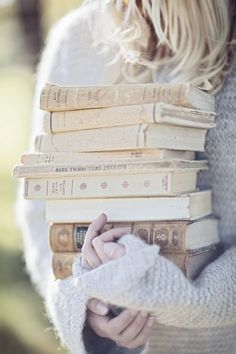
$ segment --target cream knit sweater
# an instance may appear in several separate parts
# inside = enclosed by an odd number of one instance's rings
[[[201,175],[199,182],[200,188],[212,188],[214,213],[221,218],[220,225],[221,238],[226,248],[225,253],[217,260],[208,266],[194,282],[189,282],[173,264],[158,254],[159,247],[145,245],[131,235],[124,236],[120,241],[127,249],[126,256],[88,272],[81,267],[79,258],[74,264],[73,276],[61,281],[54,281],[51,271],[51,254],[48,243],[47,225],[44,220],[44,201],[23,201],[20,190],[19,205],[19,220],[23,228],[26,264],[32,278],[45,300],[46,307],[63,344],[74,354],[152,353],[163,354],[236,354],[236,250],[234,246],[236,242],[236,71],[233,71],[226,81],[223,89],[217,96],[217,128],[210,131],[207,137],[206,150],[210,165],[210,171]],[[61,84],[100,84],[117,81],[119,77],[119,66],[106,67],[107,58],[97,54],[92,44],[90,20],[98,15],[97,5],[88,5],[71,13],[58,24],[52,32],[39,69],[35,100],[32,139],[42,132],[42,114],[39,110],[39,93],[45,82],[49,81]],[[150,349],[142,348],[131,350],[118,347],[114,342],[98,337],[91,329],[84,325],[86,313],[86,302],[92,296],[117,305],[144,309],[156,313],[157,323],[151,341]]]

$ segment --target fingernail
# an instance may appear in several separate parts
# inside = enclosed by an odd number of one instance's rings
[[[101,302],[100,301],[97,305],[97,310],[98,314],[104,315],[107,314],[108,310],[108,306],[105,304]]]
[[[105,254],[109,257],[112,257],[113,256],[116,249],[117,249],[117,245],[113,242],[109,242],[111,243],[105,243],[103,247],[103,250]]]
[[[154,322],[154,318],[150,317],[152,318],[149,318],[147,323],[148,327],[152,327]]]

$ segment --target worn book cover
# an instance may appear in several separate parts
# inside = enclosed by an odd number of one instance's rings
[[[215,101],[213,96],[204,92],[188,83],[174,84],[133,84],[85,86],[61,86],[49,83],[46,84],[41,93],[40,102],[40,108],[49,111],[60,111],[91,108],[118,106],[138,104],[163,102],[209,111],[214,111],[214,103]]]
[[[212,218],[205,218],[194,222],[186,221],[163,221],[149,222],[111,223],[107,223],[101,231],[100,233],[102,233],[116,227],[129,227],[131,231],[130,232],[138,237],[148,244],[152,245],[153,244],[159,245],[163,251],[170,251],[182,253],[193,249],[205,247],[219,242],[218,227],[218,223],[216,219]],[[53,252],[80,252],[83,246],[84,240],[89,224],[85,223],[57,224],[55,223],[50,226],[49,235],[50,245]]]
[[[183,273],[187,278],[192,280],[196,278],[204,268],[207,265],[218,257],[222,253],[222,249],[219,243],[216,245],[212,245],[208,247],[193,250],[182,253],[175,253],[166,251],[164,252],[160,252],[161,256],[165,257],[170,261],[174,263]],[[54,275],[56,279],[64,279],[72,274],[72,266],[76,258],[82,254],[78,252],[69,252],[65,253],[59,252],[53,254],[52,264]]]
[[[162,123],[208,129],[215,126],[215,113],[197,110],[178,106],[164,103],[158,103],[154,104],[132,105],[93,109],[86,109],[70,111],[46,112],[44,116],[44,131],[48,133],[53,133],[78,130],[99,128],[106,127],[123,126],[144,123]]]

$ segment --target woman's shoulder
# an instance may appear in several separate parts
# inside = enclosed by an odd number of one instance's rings
[[[93,25],[95,22],[99,10],[99,5],[96,1],[82,6],[70,12],[54,25],[49,34],[43,54],[39,71],[44,72],[44,79],[46,75],[48,81],[52,81],[61,84],[90,84],[89,79],[93,80],[91,83],[99,81],[98,73],[101,71],[104,60],[98,55],[95,47],[93,44]],[[92,75],[87,75],[90,69]],[[95,65],[97,69],[94,69]],[[43,67],[43,70],[40,70]]]
[[[82,5],[75,9],[71,11],[60,19],[52,28],[49,34],[49,41],[52,37],[54,40],[58,38],[58,41],[64,40],[69,38],[70,41],[72,41],[73,37],[78,35],[83,36],[91,32],[91,24],[100,10],[100,5],[96,2],[89,2],[89,3]]]

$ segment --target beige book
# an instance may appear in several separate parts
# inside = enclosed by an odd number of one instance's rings
[[[123,222],[177,220],[195,220],[208,215],[212,214],[211,195],[211,191],[206,191],[196,192],[173,197],[153,197],[131,198],[105,198],[84,199],[46,200],[46,221],[54,223],[74,223],[79,222],[89,223],[103,213],[107,215],[109,222]]]
[[[81,109],[107,107],[162,102],[213,112],[214,110],[214,97],[187,83],[179,84],[131,84],[98,86],[61,86],[49,83],[42,89],[40,100],[40,108],[47,111],[60,111]]]
[[[160,255],[166,258],[170,261],[174,263],[183,273],[188,279],[195,279],[205,267],[214,260],[222,253],[222,249],[220,245],[214,245],[201,249],[197,249],[193,251],[184,253],[178,253],[160,252]],[[73,264],[77,257],[82,254],[78,252],[69,252],[65,253],[59,252],[53,254],[52,265],[54,275],[56,279],[64,279],[72,275],[72,268]]]
[[[140,162],[149,161],[147,162],[166,160],[194,160],[196,154],[192,151],[166,150],[155,149],[149,150],[150,149],[143,150],[138,150],[114,151],[95,152],[71,153],[58,152],[46,153],[35,153],[23,154],[21,157],[21,163],[26,165],[45,164],[61,164],[66,162],[69,163],[79,163],[83,164],[90,163],[103,163],[136,162],[134,161]]]
[[[132,173],[156,172],[161,170],[168,171],[181,171],[204,170],[208,169],[208,164],[206,160],[192,161],[183,161],[179,160],[171,161],[148,162],[137,162],[137,161],[128,163],[124,162],[109,164],[100,163],[86,164],[46,164],[24,165],[18,165],[13,168],[13,177],[18,178],[26,177],[29,178],[37,178],[67,177],[82,175],[100,175]]]
[[[35,148],[36,152],[72,152],[95,151],[120,150],[135,149],[155,149],[168,149],[179,150],[204,151],[204,145],[205,141],[206,129],[193,128],[162,124],[141,124],[139,125],[132,125],[124,127],[111,127],[96,129],[84,130],[73,132],[68,132],[37,136],[35,143]]]
[[[215,127],[215,113],[202,111],[164,103],[157,103],[155,104],[133,105],[112,107],[96,109],[87,109],[71,111],[47,112],[44,116],[44,131],[50,133],[88,129],[107,127],[121,126],[148,123],[162,123],[208,129],[209,128]]]
[[[196,190],[197,170],[189,171],[182,170],[170,172],[166,171],[138,173],[133,174],[127,173],[108,175],[88,175],[72,177],[50,178],[29,178],[25,179],[24,197],[27,199],[63,199],[86,198],[97,198],[126,197],[157,196],[165,196],[176,195],[187,192],[192,192]]]
[[[152,245],[155,244],[160,246],[162,251],[174,252],[178,252],[182,253],[187,251],[212,245],[220,242],[218,231],[218,221],[213,218],[204,218],[194,222],[186,221],[187,220],[179,221],[134,222],[124,223],[107,223],[101,231],[100,233],[103,233],[111,229],[123,227],[130,229],[130,233],[135,235],[148,244]],[[68,224],[60,223],[55,223],[50,226],[49,237],[50,245],[53,252],[80,252],[83,246],[85,237],[90,224],[86,223],[72,223]]]

